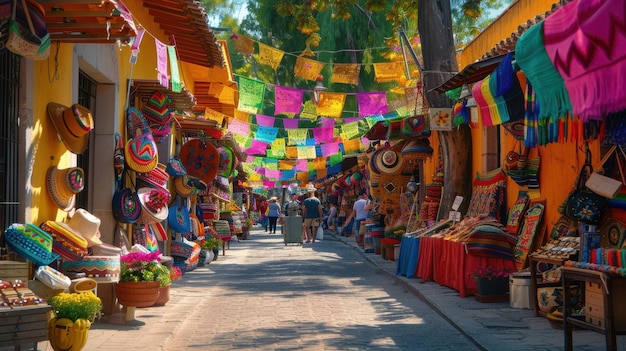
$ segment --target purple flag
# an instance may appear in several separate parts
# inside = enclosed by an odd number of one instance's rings
[[[314,138],[317,143],[325,143],[332,142],[333,140],[333,135],[334,127],[323,127],[319,128],[313,128],[313,134]]]
[[[275,86],[275,114],[286,113],[299,113],[301,109],[302,102],[303,96],[303,90],[279,86]]]
[[[274,125],[275,117],[258,114],[256,114],[256,121],[259,126],[273,127]]]
[[[297,129],[298,127],[298,119],[294,119],[284,118],[286,119],[282,119],[284,129]]]
[[[357,102],[359,111],[359,116],[369,116],[379,114],[383,114],[387,112],[388,108],[387,106],[386,95],[384,92],[370,92],[368,93],[356,93]]]
[[[155,38],[155,42],[157,57],[157,68],[159,81],[162,86],[169,89],[168,63],[167,45],[166,45]]]
[[[258,155],[262,155],[265,156],[267,147],[268,147],[268,143],[257,140],[252,140],[251,142],[251,146],[246,150],[248,154]]]

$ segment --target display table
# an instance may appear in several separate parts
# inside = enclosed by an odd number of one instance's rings
[[[416,276],[417,262],[418,262],[421,237],[403,236],[401,243],[400,252],[398,259],[396,263],[396,275],[402,275],[410,278]]]
[[[14,309],[0,311],[0,347],[9,346],[14,346],[16,350],[21,350],[21,345],[30,344],[36,344],[38,342],[48,340],[48,335],[47,324],[51,307],[45,303],[40,306],[16,308]]]
[[[440,284],[454,289],[459,292],[461,297],[465,297],[475,295],[477,291],[476,283],[472,274],[480,267],[491,267],[495,269],[504,268],[509,268],[512,272],[516,271],[514,261],[505,259],[475,256],[468,254],[464,242],[457,242],[435,237],[421,237],[419,245],[419,251],[415,276],[419,277],[424,281],[432,280]]]
[[[626,281],[623,277],[592,270],[570,267],[562,267],[561,276],[563,291],[563,316],[564,350],[573,350],[572,332],[574,327],[596,331],[605,335],[606,350],[617,350],[616,334],[626,334],[626,328],[624,312],[626,305],[623,301],[623,296],[626,289]],[[583,283],[585,287],[585,306],[586,320],[581,320],[572,316],[571,295],[570,289],[572,285]],[[589,311],[589,307],[597,305],[601,316],[599,319]],[[591,299],[595,294],[598,298]]]

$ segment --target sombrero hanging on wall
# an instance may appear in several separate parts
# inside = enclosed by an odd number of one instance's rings
[[[75,195],[82,191],[84,187],[84,172],[82,168],[78,167],[74,167],[63,169],[59,169],[55,166],[51,166],[47,171],[46,177],[48,192],[50,196],[58,206],[62,210],[67,212],[74,208],[75,202]]]
[[[386,174],[393,174],[398,173],[401,168],[403,164],[403,160],[401,154],[390,148],[383,151],[376,156],[375,163],[376,167],[381,173]]]
[[[70,152],[77,154],[82,154],[86,149],[88,145],[90,131],[94,128],[94,122],[91,112],[85,107],[78,104],[74,104],[70,107],[65,106],[51,101],[47,106],[49,116],[61,140]]]
[[[211,144],[199,139],[192,139],[181,146],[180,154],[180,158],[187,172],[187,174],[198,178],[208,184],[214,180],[218,171],[220,159],[220,155],[217,149]]]

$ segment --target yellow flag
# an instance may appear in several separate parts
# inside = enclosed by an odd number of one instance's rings
[[[249,119],[250,115],[248,112],[237,109],[235,109],[234,116],[234,118],[243,122],[249,123],[250,122]]]
[[[284,51],[282,51],[261,43],[259,43],[259,59],[262,64],[268,65],[275,70],[277,69],[284,55]]]
[[[316,178],[319,179],[325,178],[326,177],[328,172],[327,168],[325,168],[317,170]]]
[[[313,169],[318,170],[325,169],[326,167],[326,157],[318,157],[312,160],[313,165]]]
[[[308,129],[287,129],[288,139],[288,144],[291,145],[305,145],[308,131]]]
[[[214,110],[207,107],[205,109],[204,115],[205,119],[209,120],[213,120],[217,122],[217,125],[221,127],[223,124],[224,119],[225,115],[220,112]]]
[[[320,92],[319,97],[319,101],[317,107],[317,114],[323,116],[338,118],[340,118],[342,113],[346,95],[341,93]]]
[[[340,136],[341,134],[342,139],[352,139],[359,136],[359,134],[358,121],[354,122],[348,123],[347,124],[343,124],[341,127],[341,131]]]
[[[321,70],[324,68],[324,64],[318,61],[299,56],[296,60],[294,71],[295,76],[298,77],[313,81],[315,81],[320,74]]]
[[[298,157],[296,158],[301,159],[314,159],[316,156],[315,146],[297,146]]]
[[[396,81],[400,81],[404,74],[404,66],[403,61],[393,61],[395,62],[373,63],[374,71],[375,81],[379,83],[385,82]]]
[[[254,52],[254,41],[251,39],[247,37],[240,35],[239,34],[237,38],[235,41],[235,49],[241,53],[248,55],[252,55]]]
[[[273,156],[285,156],[285,139],[283,138],[276,138],[271,144],[271,148]]]
[[[348,84],[357,85],[360,71],[360,64],[333,64],[333,70],[331,80],[334,83],[343,83]]]
[[[344,150],[348,153],[352,153],[360,151],[361,147],[361,142],[360,138],[356,138],[356,139],[347,140],[343,140],[342,142],[344,146]]]
[[[235,98],[237,91],[234,89],[230,87],[226,86],[225,85],[219,94],[218,93],[218,98],[220,103],[229,105],[234,106],[235,106],[236,102],[235,103]]]
[[[279,160],[279,169],[282,170],[292,170],[295,168],[296,164],[296,162],[295,161],[287,160]]]
[[[309,179],[309,172],[297,172],[296,174],[296,178],[301,184],[305,184],[308,183]]]
[[[293,159],[297,159],[298,157],[298,151],[297,147],[293,146],[287,146],[285,150],[286,158]]]

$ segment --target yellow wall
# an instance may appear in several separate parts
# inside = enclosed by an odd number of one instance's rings
[[[482,31],[473,41],[468,44],[458,56],[457,61],[459,67],[459,71],[466,66],[480,59],[486,53],[502,40],[510,37],[513,32],[517,32],[519,25],[526,23],[527,20],[534,18],[538,14],[542,14],[551,9],[552,4],[556,3],[559,0],[517,0],[495,21]]]

